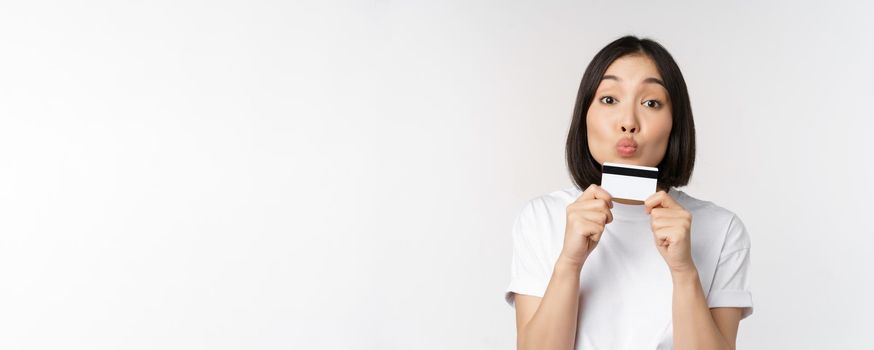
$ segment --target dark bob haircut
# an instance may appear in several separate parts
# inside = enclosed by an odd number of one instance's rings
[[[640,39],[634,36],[625,36],[610,43],[596,54],[588,66],[582,78],[575,104],[566,144],[566,160],[568,168],[575,184],[579,189],[584,190],[591,184],[601,184],[601,166],[591,154],[588,145],[586,119],[588,110],[595,96],[596,91],[608,67],[617,59],[626,55],[643,54],[653,61],[661,76],[672,106],[672,126],[665,155],[659,164],[658,187],[664,190],[687,185],[693,171],[695,156],[695,131],[692,112],[686,84],[678,66],[667,50],[655,41],[646,38]]]

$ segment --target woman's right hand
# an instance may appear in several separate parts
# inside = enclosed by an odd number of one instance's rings
[[[600,239],[606,225],[614,220],[610,210],[613,206],[611,195],[598,185],[592,184],[580,195],[576,201],[567,206],[567,217],[564,241],[560,259],[581,268],[586,259],[595,247]]]

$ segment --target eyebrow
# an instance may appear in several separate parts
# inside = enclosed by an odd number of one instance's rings
[[[653,77],[649,77],[645,79],[644,78],[643,83],[653,83],[661,85],[661,86],[666,88],[664,82],[661,80],[657,78]],[[609,80],[622,81],[619,77],[612,75],[604,75],[601,80]]]

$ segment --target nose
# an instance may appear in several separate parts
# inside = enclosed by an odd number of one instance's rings
[[[637,127],[626,126],[624,125],[622,126],[621,127],[621,131],[624,132],[629,132],[633,134],[634,133],[637,131]]]
[[[639,126],[637,122],[636,116],[631,116],[627,117],[620,121],[620,127],[622,134],[627,132],[633,134],[639,132]]]
[[[622,133],[627,133],[634,134],[640,132],[640,127],[637,113],[638,113],[636,106],[632,103],[629,103],[623,108],[619,110],[619,121],[618,125]]]

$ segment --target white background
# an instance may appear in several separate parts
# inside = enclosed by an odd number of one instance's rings
[[[512,220],[526,200],[571,185],[564,163],[564,142],[579,81],[588,62],[600,48],[625,33],[651,37],[666,46],[679,63],[689,87],[698,131],[698,163],[688,193],[736,211],[751,230],[755,313],[740,324],[739,349],[858,349],[871,347],[873,281],[871,148],[874,89],[871,6],[826,1],[722,4],[686,2],[415,2],[297,3],[253,1],[5,1],[0,4],[0,349],[513,349],[515,316],[502,297],[509,280]]]

